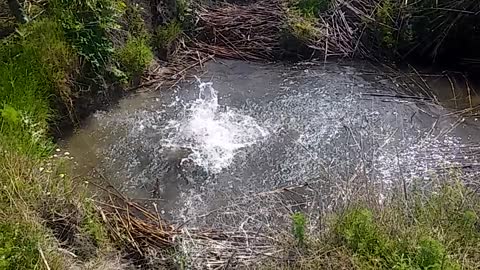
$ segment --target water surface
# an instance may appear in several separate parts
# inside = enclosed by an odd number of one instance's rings
[[[300,64],[293,67],[271,64],[254,64],[237,61],[209,62],[206,74],[173,90],[136,94],[121,101],[119,105],[107,112],[98,112],[89,119],[83,128],[66,142],[66,146],[75,158],[75,174],[87,175],[94,169],[100,172],[122,191],[137,199],[155,199],[164,216],[174,221],[202,225],[226,226],[270,224],[274,209],[324,211],[354,196],[366,194],[381,201],[389,194],[417,185],[424,187],[438,183],[442,176],[456,174],[458,178],[471,182],[477,176],[480,133],[475,123],[452,115],[450,111],[426,99],[406,98],[400,96],[405,90],[366,64]],[[282,187],[297,186],[286,192]]]

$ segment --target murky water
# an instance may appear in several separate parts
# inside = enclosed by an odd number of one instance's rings
[[[380,200],[400,186],[433,185],[442,176],[457,173],[465,182],[477,177],[480,134],[477,124],[454,116],[446,109],[424,100],[394,97],[403,90],[387,79],[364,64],[347,65],[329,64],[316,65],[301,64],[294,67],[256,64],[234,61],[223,61],[207,65],[207,72],[198,79],[173,90],[153,93],[140,93],[125,99],[116,107],[107,112],[99,112],[90,118],[86,125],[66,142],[66,146],[75,158],[75,174],[87,175],[94,169],[100,172],[121,190],[138,199],[155,199],[165,216],[178,222],[240,224],[242,220],[259,224],[259,220],[269,221],[272,207],[284,207],[292,211],[301,206],[322,211],[355,195],[367,193]],[[292,191],[281,199],[290,203],[272,203],[264,194],[274,194],[279,188],[296,185],[303,188],[302,194]],[[299,198],[307,193],[310,198],[308,203]],[[215,210],[223,207],[222,214],[212,214]],[[233,213],[242,212],[243,217],[238,218]]]

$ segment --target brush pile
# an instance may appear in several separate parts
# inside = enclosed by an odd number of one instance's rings
[[[228,59],[257,60],[273,59],[280,51],[280,41],[282,33],[282,26],[285,21],[285,16],[279,1],[275,0],[266,0],[246,5],[238,5],[227,3],[223,3],[217,6],[203,7],[198,7],[198,20],[194,45],[199,51]]]
[[[338,0],[332,0],[329,11],[319,15],[325,21],[329,22],[332,36],[341,36],[345,43],[353,47],[350,56],[360,55],[366,57],[385,55],[405,58],[410,55],[425,57],[433,60],[438,56],[445,56],[465,53],[465,49],[472,50],[468,44],[480,44],[480,31],[478,26],[480,22],[480,2],[473,0],[442,0],[436,1],[422,0],[418,1],[380,0],[356,0],[352,1]]]
[[[239,230],[228,231],[222,230],[187,228],[182,225],[176,226],[167,223],[161,216],[156,206],[151,209],[130,200],[112,187],[108,188],[97,186],[106,192],[106,200],[97,202],[99,212],[113,241],[125,250],[130,260],[143,269],[156,269],[160,266],[173,269],[177,264],[190,269],[228,269],[232,267],[247,267],[258,263],[261,259],[278,253],[278,247],[273,245],[273,239],[257,231]]]
[[[220,57],[247,60],[274,60],[284,56],[286,52],[295,52],[300,58],[325,57],[404,58],[408,56],[422,57],[433,60],[437,58],[458,55],[470,63],[480,62],[476,60],[478,55],[476,48],[480,41],[480,2],[473,0],[442,0],[436,1],[424,0],[416,1],[394,0],[334,0],[324,1],[327,8],[318,11],[305,13],[305,1],[299,0],[293,1],[267,0],[257,1],[243,5],[224,3],[206,7],[197,7],[197,25],[192,42],[197,50]]]

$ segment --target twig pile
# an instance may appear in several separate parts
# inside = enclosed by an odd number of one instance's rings
[[[163,66],[158,63],[154,63],[143,79],[143,83],[128,90],[135,90],[143,87],[149,91],[153,90],[155,91],[161,88],[161,87],[169,89],[176,86],[185,79],[190,77],[192,73],[198,73],[202,69],[204,64],[214,57],[212,55],[208,55],[199,51],[198,49],[192,48],[185,45],[182,40],[182,45],[178,47],[176,52],[174,53],[172,61],[165,66]]]
[[[252,266],[256,265],[267,257],[271,257],[278,253],[278,248],[272,245],[272,240],[258,232],[246,231],[227,232],[223,231],[199,231],[183,229],[179,246],[180,250],[188,259],[191,268],[196,269],[229,269]]]
[[[145,248],[153,248],[163,250],[170,248],[174,246],[174,236],[180,232],[172,226],[168,224],[161,218],[159,214],[155,214],[146,208],[130,200],[119,193],[104,189],[109,192],[107,202],[98,202],[101,207],[99,210],[103,220],[106,224],[112,238],[118,243],[122,243],[142,256],[146,255]]]
[[[286,19],[278,0],[267,0],[247,5],[237,5],[226,3],[220,6],[204,7],[199,7],[197,35],[194,45],[201,51],[209,54],[231,59],[258,60],[272,59],[280,52],[280,41],[282,30],[282,25]]]
[[[442,47],[447,47],[459,42],[458,38],[480,41],[480,32],[472,25],[479,24],[480,6],[479,1],[471,0],[407,1],[361,0],[348,1],[344,0],[333,0],[330,11],[322,19],[329,30],[329,39],[334,37],[337,44],[342,44],[345,52],[347,52],[352,56],[361,56],[369,58],[387,51],[394,51],[404,58],[412,52],[434,58],[440,52]]]
[[[109,231],[110,236],[122,247],[127,247],[128,251],[145,261],[161,261],[165,264],[176,263],[176,258],[169,257],[168,250],[175,250],[174,256],[182,256],[188,263],[189,269],[226,269],[230,267],[248,266],[258,262],[266,256],[271,256],[278,253],[277,248],[272,244],[274,240],[267,236],[257,232],[243,230],[239,231],[225,231],[206,229],[191,229],[176,227],[166,222],[160,215],[155,205],[155,212],[128,199],[115,190],[109,189],[96,185],[108,193],[106,202],[98,202],[100,214]]]

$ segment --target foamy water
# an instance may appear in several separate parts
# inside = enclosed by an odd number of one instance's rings
[[[171,148],[179,148],[188,149],[192,152],[181,162],[191,161],[195,164],[202,167],[209,173],[217,173],[231,164],[236,154],[243,148],[254,144],[268,136],[269,132],[265,128],[260,126],[254,118],[239,111],[232,108],[220,106],[218,102],[218,96],[212,82],[202,82],[198,79],[199,85],[199,94],[196,100],[185,106],[184,116],[180,119],[170,121],[166,127],[170,135],[163,142],[164,146]]]

